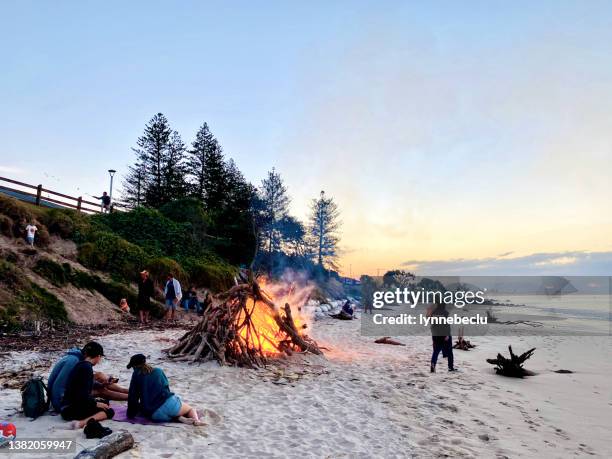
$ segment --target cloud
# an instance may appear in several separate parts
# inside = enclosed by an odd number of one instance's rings
[[[15,167],[9,166],[4,166],[0,165],[0,173],[19,174],[23,174],[25,171],[23,169]]]
[[[462,258],[447,260],[408,260],[401,265],[422,275],[561,275],[573,275],[608,276],[612,275],[612,251],[599,252],[573,251],[571,252],[545,253],[536,253],[519,257],[507,258],[507,254],[502,254],[496,257],[468,259]]]

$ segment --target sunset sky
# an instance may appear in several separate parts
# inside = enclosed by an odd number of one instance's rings
[[[606,1],[474,2],[230,2],[67,2],[1,1],[0,6],[0,49],[3,59],[0,81],[0,174],[72,194],[97,194],[108,188],[107,168],[116,168],[121,175],[135,158],[131,150],[148,119],[162,111],[189,145],[204,120],[248,179],[257,185],[272,166],[282,173],[292,198],[292,214],[305,220],[310,200],[323,189],[337,200],[342,213],[342,273],[373,274],[397,267],[438,274],[464,269],[466,275],[494,269],[498,273],[612,274],[612,3]]]

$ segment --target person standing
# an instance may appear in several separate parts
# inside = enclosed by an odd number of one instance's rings
[[[28,243],[31,247],[34,247],[34,243],[35,235],[38,230],[37,226],[33,223],[31,223],[26,226],[26,239]]]
[[[180,301],[182,297],[181,287],[179,281],[175,279],[173,273],[169,273],[167,277],[167,281],[164,289],[166,309],[166,315],[165,317],[166,321],[170,320],[174,320],[176,308]]]
[[[103,192],[102,196],[99,197],[93,196],[96,199],[100,199],[101,201],[101,210],[104,214],[110,212],[111,204],[111,199],[107,192]]]
[[[141,324],[148,324],[151,306],[151,297],[154,296],[154,286],[152,280],[150,279],[148,271],[144,270],[140,273],[140,278],[138,282],[138,305],[140,321]]]
[[[444,357],[448,358],[448,370],[452,372],[457,370],[454,367],[454,361],[452,345],[451,328],[448,323],[440,324],[431,323],[431,327],[433,351],[432,353],[430,371],[434,373],[439,353],[442,352]],[[439,317],[448,318],[448,311],[446,310],[444,302],[438,302],[429,317]]]

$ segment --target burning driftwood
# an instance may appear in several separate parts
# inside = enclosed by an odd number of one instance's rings
[[[316,343],[301,331],[306,327],[300,327],[295,323],[289,302],[281,309],[272,301],[255,280],[248,283],[236,285],[229,290],[216,296],[221,303],[206,310],[200,322],[190,331],[183,335],[173,347],[168,350],[168,356],[179,360],[200,361],[216,360],[222,365],[231,365],[253,367],[265,365],[267,356],[283,354],[290,355],[294,352],[310,352],[316,354],[322,354]]]
[[[496,359],[487,359],[487,362],[496,366],[495,370],[497,374],[512,377],[522,378],[525,376],[532,376],[534,373],[523,368],[523,363],[532,356],[536,348],[533,348],[518,356],[513,353],[511,345],[510,347],[509,345],[510,359],[503,357],[499,352]]]
[[[466,340],[461,336],[459,336],[456,342],[453,346],[454,349],[457,349],[467,351],[473,348],[477,346],[473,344],[468,340]]]

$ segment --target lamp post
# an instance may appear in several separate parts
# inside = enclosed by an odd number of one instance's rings
[[[116,172],[116,170],[110,169],[108,172],[110,176],[110,181],[109,196],[111,204],[111,208],[112,206],[112,200],[113,182],[113,177]]]

